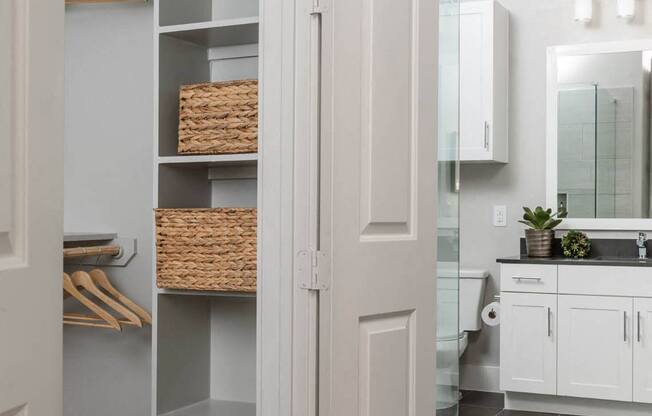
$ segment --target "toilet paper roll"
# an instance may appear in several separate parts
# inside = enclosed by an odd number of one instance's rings
[[[482,319],[485,324],[489,326],[498,326],[500,323],[500,303],[496,302],[493,302],[485,306],[481,314]]]

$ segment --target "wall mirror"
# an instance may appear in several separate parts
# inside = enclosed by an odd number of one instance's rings
[[[652,107],[650,101],[651,88],[652,40],[634,41],[552,47],[548,51],[547,108],[547,206],[567,209],[568,213],[564,228],[599,229],[650,229],[652,225],[651,134]]]

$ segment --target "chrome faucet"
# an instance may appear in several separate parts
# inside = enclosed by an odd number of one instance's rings
[[[647,259],[647,249],[646,245],[647,237],[646,233],[640,231],[638,237],[637,241],[637,245],[639,254],[639,259]]]

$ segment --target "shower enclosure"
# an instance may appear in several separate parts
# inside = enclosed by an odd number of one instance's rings
[[[596,84],[569,84],[561,86],[558,97],[558,208],[567,209],[571,218],[625,218],[640,217],[646,211],[648,201],[637,196],[636,188],[644,186],[645,179],[642,174],[635,177],[636,158],[632,155],[646,151],[642,148],[636,151],[633,132],[634,108],[634,88],[630,86],[607,87]]]
[[[438,193],[437,306],[437,416],[454,416],[458,415],[459,381],[459,326],[458,322],[459,292],[459,142],[459,0],[440,0],[438,122]]]

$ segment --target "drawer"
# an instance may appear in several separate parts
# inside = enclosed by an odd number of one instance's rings
[[[557,265],[521,264],[501,264],[501,291],[523,292],[542,293],[557,293]]]
[[[646,267],[591,266],[560,265],[558,269],[559,278],[559,293],[568,294],[606,296],[643,297],[652,297],[652,268]]]

